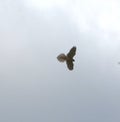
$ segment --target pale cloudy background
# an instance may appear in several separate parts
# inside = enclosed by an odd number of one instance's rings
[[[120,60],[120,0],[20,0],[0,0],[0,122],[120,122],[120,65],[117,64]],[[77,46],[77,53],[75,57],[75,66],[73,71],[69,71],[66,67],[66,64],[59,63],[56,58],[59,53],[67,53],[72,46]]]

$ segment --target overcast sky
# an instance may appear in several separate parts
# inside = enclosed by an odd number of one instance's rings
[[[118,63],[120,60],[120,0],[44,0],[1,0],[0,3],[0,122],[120,122],[120,66]],[[72,46],[76,46],[77,50],[75,58],[74,71],[69,71],[65,63],[58,62],[56,58],[60,53],[68,53],[68,52]]]

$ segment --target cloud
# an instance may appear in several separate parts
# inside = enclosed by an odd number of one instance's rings
[[[54,0],[24,0],[24,4],[29,7],[37,10],[46,10],[50,9],[54,7],[65,7],[63,6],[67,5],[68,1],[66,0],[56,0],[58,1]]]
[[[75,0],[71,1],[65,0],[48,1],[40,0],[39,2],[35,0],[25,1],[16,1],[0,2],[1,15],[0,42],[0,94],[1,102],[0,106],[1,110],[1,122],[9,121],[16,122],[20,117],[23,122],[36,120],[44,122],[57,122],[61,121],[70,122],[80,121],[87,122],[91,120],[92,122],[101,121],[115,121],[115,118],[119,120],[120,102],[119,96],[120,90],[120,68],[117,63],[120,58],[119,23],[119,2],[110,0],[111,1],[103,0],[99,1],[93,0],[92,1],[86,0]],[[60,53],[67,53],[73,45],[77,46],[77,50],[75,58],[75,67],[73,72],[68,72],[64,64],[60,65],[55,57]]]

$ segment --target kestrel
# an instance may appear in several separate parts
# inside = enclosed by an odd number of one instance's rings
[[[73,58],[76,53],[76,47],[74,45],[70,50],[66,56],[64,53],[63,53],[57,56],[57,59],[61,62],[67,61],[66,62],[67,66],[69,70],[73,70],[73,66],[74,66],[73,62],[75,61]]]

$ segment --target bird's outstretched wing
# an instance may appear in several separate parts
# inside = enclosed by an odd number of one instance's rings
[[[76,46],[72,47],[67,55],[69,58],[73,58],[76,53],[76,47],[74,47]]]
[[[67,60],[66,63],[69,70],[73,70],[73,67],[74,65],[72,60]]]

